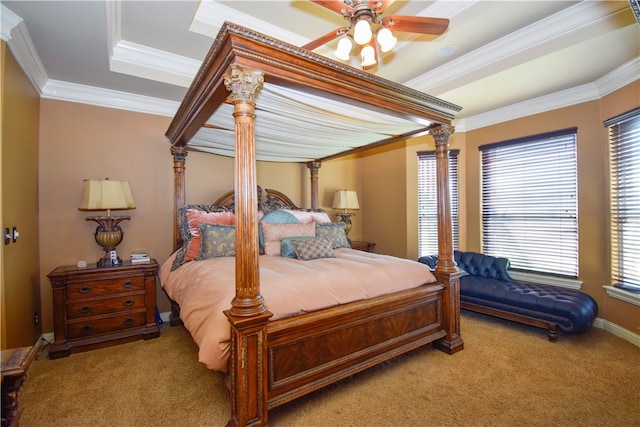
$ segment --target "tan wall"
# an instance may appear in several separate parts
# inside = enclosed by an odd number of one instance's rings
[[[137,209],[126,211],[114,211],[113,215],[130,215],[131,220],[120,223],[125,236],[117,249],[120,258],[128,258],[132,249],[143,247],[154,257],[161,261],[169,255],[172,243],[173,181],[172,160],[164,133],[171,118],[129,112],[74,103],[43,99],[41,103],[40,142],[40,209],[41,282],[43,331],[53,331],[52,290],[46,275],[59,265],[75,265],[79,259],[93,264],[105,253],[96,243],[93,234],[97,224],[84,218],[101,213],[78,211],[81,200],[83,178],[129,180]]]
[[[361,220],[363,224],[363,240],[376,243],[375,252],[402,257],[406,257],[407,247],[407,218],[406,211],[407,207],[406,150],[406,142],[402,141],[367,151],[361,154],[362,172],[362,189]]]
[[[74,264],[81,259],[93,262],[103,254],[93,239],[94,223],[83,220],[89,213],[78,211],[84,178],[108,178],[130,180],[137,208],[127,212],[132,220],[121,223],[126,235],[118,250],[121,257],[127,257],[133,248],[144,247],[161,262],[167,258],[172,248],[173,176],[172,161],[164,133],[171,118],[43,99],[40,108],[40,279],[43,331],[52,331],[51,289],[46,274],[58,265]],[[607,169],[606,133],[601,121],[637,105],[637,83],[600,100],[452,136],[452,148],[461,148],[460,165],[461,249],[476,250],[480,249],[479,174],[478,145],[573,126],[579,127],[580,267],[585,290],[596,297],[601,309],[600,316],[632,331],[638,331],[638,307],[604,296],[601,286],[608,282],[608,255]],[[377,242],[376,251],[414,259],[417,255],[416,223],[417,171],[416,151],[434,148],[429,136],[322,163],[319,176],[320,207],[330,211],[334,191],[345,188],[358,190],[361,208],[353,219],[352,239]],[[233,187],[233,159],[191,151],[187,158],[186,200],[191,203],[208,203]],[[302,207],[310,207],[309,172],[305,165],[289,163],[259,162],[257,166],[258,184],[283,191]],[[159,292],[159,307],[161,311],[169,310],[166,298]]]
[[[170,255],[172,247],[173,201],[173,165],[168,142],[164,134],[170,122],[170,118],[52,100],[42,100],[40,143],[41,234],[41,281],[43,325],[45,331],[51,331],[53,318],[51,287],[45,275],[58,266],[75,264],[79,259],[94,263],[102,254],[102,250],[92,239],[96,224],[85,220],[91,213],[77,211],[82,195],[82,180],[87,178],[129,180],[136,204],[136,210],[113,212],[132,216],[131,220],[121,222],[125,237],[117,249],[120,258],[128,257],[132,249],[143,247],[161,263]],[[211,203],[224,193],[234,188],[234,159],[200,152],[189,152],[186,161],[186,202],[191,203]],[[282,191],[301,207],[310,207],[309,171],[306,165],[294,163],[258,162],[256,169],[258,185]],[[320,205],[330,212],[334,192],[339,188],[359,189],[357,160],[352,157],[325,162],[320,169],[319,187]],[[164,293],[158,287],[158,304],[160,311],[169,311],[169,305]],[[360,238],[361,224],[355,219],[351,237]]]
[[[600,317],[611,321],[626,329],[636,333],[640,332],[640,307],[611,298],[606,295],[602,286],[610,283],[609,223],[608,158],[608,137],[603,121],[640,105],[638,81],[602,99],[502,123],[469,132],[465,135],[466,149],[463,154],[466,166],[466,217],[467,237],[466,250],[481,251],[480,196],[480,164],[478,146],[490,143],[572,127],[578,127],[578,144],[577,148],[578,164],[579,257],[579,277],[583,282],[582,290],[594,297],[598,303]]]
[[[20,234],[16,241],[8,244],[1,243],[2,247],[2,349],[35,344],[41,332],[41,325],[34,322],[34,314],[40,315],[40,302],[38,228],[38,142],[39,96],[23,72],[4,42],[2,42],[2,147],[2,227],[16,228]]]

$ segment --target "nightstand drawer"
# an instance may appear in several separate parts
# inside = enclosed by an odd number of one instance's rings
[[[128,328],[140,327],[145,325],[145,310],[137,312],[130,313],[99,319],[68,323],[67,335],[69,339],[80,338],[117,331],[121,331]]]
[[[83,299],[93,297],[111,295],[118,293],[136,291],[141,291],[145,289],[144,277],[141,276],[137,277],[128,277],[103,280],[97,280],[90,282],[68,284],[67,289],[67,299]]]
[[[128,310],[133,310],[145,307],[145,294],[128,295],[112,298],[107,298],[76,302],[67,304],[67,318],[71,319],[113,313]]]

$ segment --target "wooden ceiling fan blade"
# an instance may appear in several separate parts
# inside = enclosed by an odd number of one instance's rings
[[[312,2],[319,5],[339,14],[351,16],[353,15],[354,11],[353,7],[349,6],[341,1],[335,0],[310,0]]]
[[[348,32],[348,27],[340,27],[302,46],[303,49],[312,50],[327,43],[344,34]]]
[[[449,24],[449,20],[444,18],[418,17],[408,16],[390,16],[382,18],[382,25],[394,31],[405,32],[411,32],[424,34],[439,35],[443,33],[447,30]]]

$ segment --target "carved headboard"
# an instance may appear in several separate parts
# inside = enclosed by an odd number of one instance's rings
[[[263,190],[260,186],[257,187],[258,203],[258,209],[264,213],[269,212],[273,210],[285,208],[294,209],[299,209],[291,200],[290,198],[281,192],[270,189]],[[231,209],[235,209],[234,191],[229,191],[217,199],[213,204],[216,206],[225,207]]]

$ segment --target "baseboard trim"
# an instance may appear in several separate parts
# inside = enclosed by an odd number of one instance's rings
[[[602,329],[618,337],[623,339],[640,348],[640,335],[626,329],[614,323],[601,318],[596,318],[594,321],[593,326],[597,328]]]

